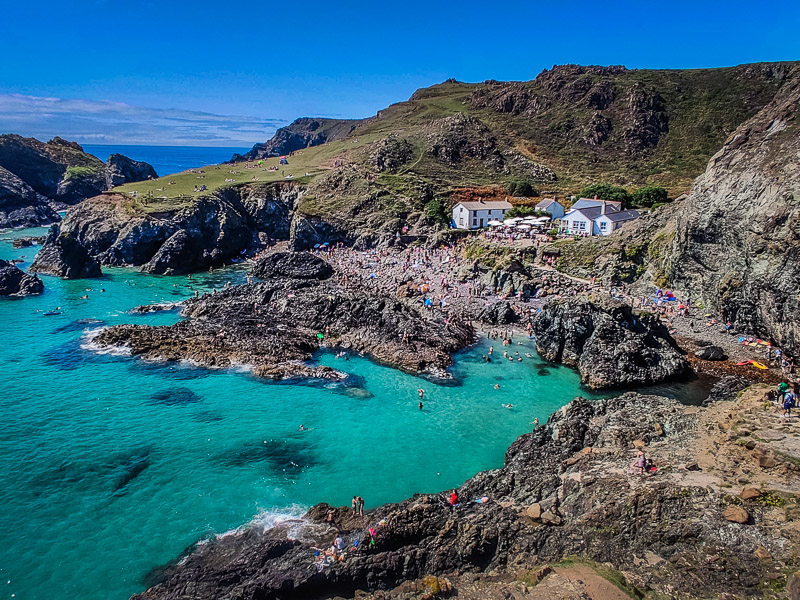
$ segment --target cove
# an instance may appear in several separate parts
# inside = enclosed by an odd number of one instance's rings
[[[506,448],[518,436],[577,395],[589,396],[572,370],[540,360],[530,339],[512,348],[524,361],[483,363],[486,340],[456,355],[452,381],[432,382],[354,356],[348,362],[324,351],[314,359],[352,375],[346,383],[316,382],[273,383],[253,378],[245,371],[202,369],[183,364],[153,363],[121,355],[99,353],[91,348],[92,330],[119,323],[169,324],[180,318],[176,311],[138,315],[129,312],[135,305],[174,301],[245,279],[245,267],[234,267],[189,278],[143,275],[129,269],[107,269],[103,279],[70,281],[43,276],[46,290],[42,296],[0,301],[3,332],[0,406],[5,417],[0,452],[4,484],[0,490],[0,570],[8,594],[21,598],[122,599],[145,588],[149,574],[196,542],[251,522],[268,524],[282,515],[298,515],[317,501],[348,506],[353,494],[365,497],[367,508],[422,492],[435,492],[459,485],[477,471],[501,466]],[[36,248],[12,249],[12,237],[41,234],[39,229],[0,233],[0,258],[31,261]],[[424,409],[419,410],[416,389],[425,388]],[[58,307],[62,314],[46,317],[40,312]],[[502,346],[495,343],[495,355],[502,354]]]

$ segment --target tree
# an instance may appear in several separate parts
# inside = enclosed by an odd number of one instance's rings
[[[443,203],[438,199],[433,199],[425,204],[424,211],[427,216],[437,222],[437,223],[446,224],[450,221],[450,217],[447,212]]]
[[[593,199],[596,195],[598,199],[610,201],[621,202],[624,208],[629,208],[632,204],[632,197],[630,193],[622,187],[604,183],[597,183],[584,188],[578,193],[579,198],[586,198]]]
[[[656,204],[662,204],[669,201],[667,191],[665,188],[659,186],[649,185],[640,188],[633,192],[632,196],[633,202],[632,206],[643,207],[652,207]]]
[[[514,181],[510,181],[506,186],[506,191],[510,196],[519,197],[538,197],[539,193],[528,180],[516,180]]]

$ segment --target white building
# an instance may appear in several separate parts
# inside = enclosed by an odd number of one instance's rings
[[[565,207],[553,198],[545,198],[534,207],[538,210],[546,212],[551,215],[553,220],[563,218],[565,211]]]
[[[458,229],[479,229],[487,226],[488,222],[493,220],[502,221],[505,215],[512,207],[511,203],[504,201],[484,201],[479,201],[460,202],[455,205],[452,212],[452,218],[454,226]]]
[[[577,208],[573,207],[562,219],[561,230],[570,234],[577,235],[593,236],[598,235],[605,236],[620,228],[623,224],[639,217],[640,213],[634,210],[621,210],[621,202],[608,202],[601,200],[594,200],[582,199],[578,202],[587,201],[582,206]],[[593,203],[587,207],[586,203]]]

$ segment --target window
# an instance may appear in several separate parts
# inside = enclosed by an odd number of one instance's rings
[[[599,223],[599,226],[601,230],[606,230],[607,226],[607,223],[603,221]]]

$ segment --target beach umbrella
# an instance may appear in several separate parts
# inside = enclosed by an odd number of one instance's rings
[[[503,224],[499,221],[494,220],[488,222],[487,225],[493,227],[502,225]]]
[[[531,229],[531,226],[527,224],[521,224],[517,225],[517,228],[521,230],[527,230]]]

